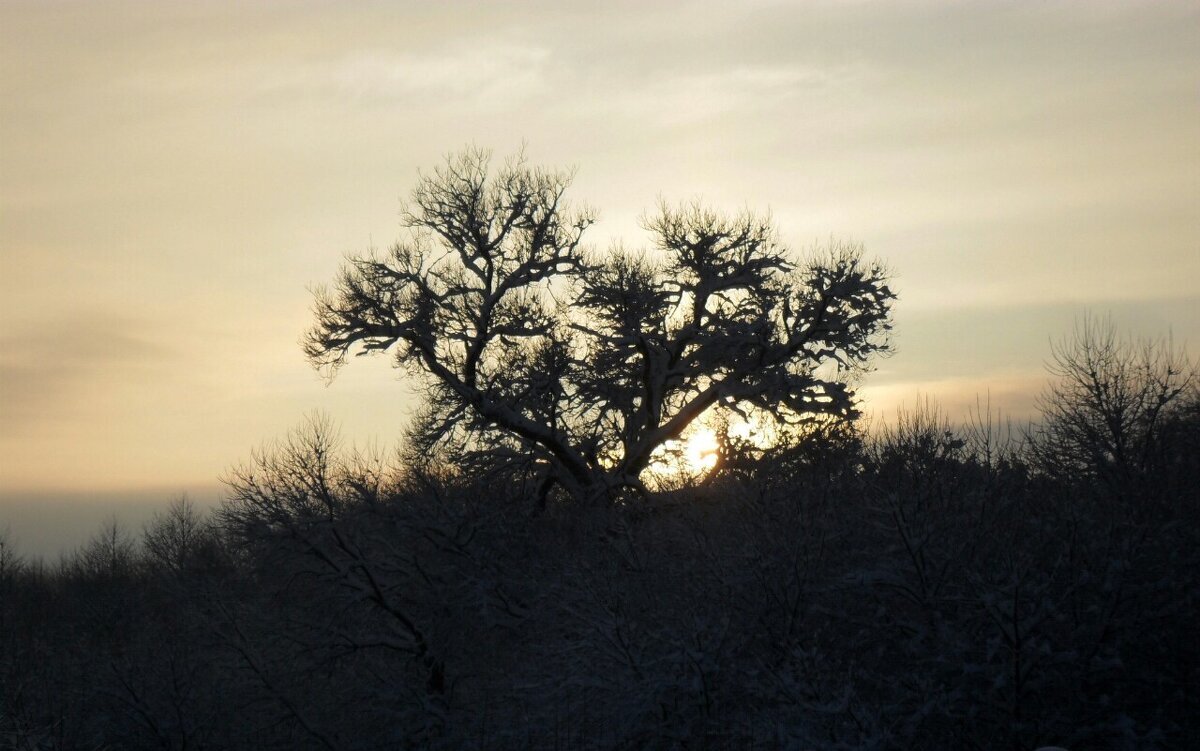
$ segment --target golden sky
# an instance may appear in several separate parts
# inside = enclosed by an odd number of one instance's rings
[[[701,198],[721,208],[771,208],[785,238],[798,249],[831,237],[861,242],[897,272],[896,354],[866,380],[869,408],[883,412],[920,395],[941,399],[952,413],[990,389],[992,404],[1024,417],[1039,386],[1050,338],[1063,335],[1083,310],[1110,314],[1125,330],[1200,343],[1200,7],[1190,3],[631,2],[627,3],[65,2],[0,2],[0,494],[203,486],[314,409],[327,411],[352,441],[394,442],[412,405],[411,395],[383,358],[355,362],[328,389],[304,360],[297,342],[310,319],[310,286],[331,279],[343,254],[389,244],[397,236],[399,205],[419,169],[472,142],[507,155],[524,142],[533,161],[579,168],[573,196],[601,210],[593,242],[642,242],[636,218],[659,199]]]

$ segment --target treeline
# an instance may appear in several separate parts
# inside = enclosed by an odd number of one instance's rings
[[[1132,345],[1089,326],[1058,350],[1038,423],[1014,430],[983,412],[966,426],[951,426],[932,408],[919,409],[876,431],[841,422],[812,426],[772,449],[726,441],[719,466],[705,481],[598,507],[561,499],[541,504],[510,477],[463,478],[447,468],[391,469],[380,457],[339,450],[329,424],[315,420],[229,474],[229,499],[217,513],[204,517],[184,500],[173,504],[136,536],[111,524],[85,547],[53,564],[25,561],[0,544],[0,746],[31,749],[712,748],[1123,749],[1183,748],[1200,738],[1200,648],[1195,626],[1200,596],[1200,398],[1194,365],[1164,345]]]

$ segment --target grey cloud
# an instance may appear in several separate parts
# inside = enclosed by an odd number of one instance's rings
[[[109,314],[77,310],[73,315],[56,318],[48,322],[12,327],[0,335],[0,431],[8,433],[30,422],[44,419],[67,412],[90,392],[97,393],[109,387],[111,380],[128,371],[129,367],[161,362],[171,357],[171,349],[148,338],[143,326],[132,320]]]

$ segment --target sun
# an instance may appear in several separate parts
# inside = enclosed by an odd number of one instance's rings
[[[717,464],[719,451],[719,444],[716,432],[711,428],[703,427],[698,430],[688,439],[684,448],[684,456],[687,468],[694,474],[703,474],[714,468]]]
[[[707,474],[717,466],[719,453],[719,441],[717,431],[711,427],[703,424],[691,426],[679,439],[667,441],[656,450],[653,461],[649,464],[648,468],[658,481],[665,481],[669,483],[676,481],[694,481]]]
[[[679,439],[668,441],[658,448],[648,468],[656,482],[670,484],[677,482],[693,482],[706,476],[715,469],[721,460],[723,438],[734,441],[738,445],[766,449],[775,444],[777,436],[761,415],[734,415],[706,412],[695,421]]]

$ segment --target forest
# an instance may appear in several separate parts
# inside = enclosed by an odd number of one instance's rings
[[[852,386],[887,349],[892,294],[885,268],[840,245],[800,262],[781,247],[770,221],[750,214],[728,218],[694,205],[664,207],[646,222],[658,254],[591,253],[579,241],[591,218],[562,201],[568,178],[514,161],[493,175],[483,154],[467,152],[421,180],[405,219],[411,234],[387,254],[351,258],[331,289],[320,289],[305,352],[329,376],[353,354],[386,354],[423,384],[425,403],[396,454],[346,448],[331,418],[316,415],[227,472],[225,502],[209,514],[180,497],[140,531],[109,524],[80,549],[53,562],[21,556],[18,541],[0,537],[0,746],[24,749],[1039,749],[1172,749],[1200,736],[1200,642],[1194,634],[1200,591],[1200,376],[1195,363],[1168,340],[1136,341],[1092,317],[1056,344],[1035,420],[1013,425],[983,403],[968,421],[951,421],[931,402],[874,425],[859,416]],[[683,446],[701,423],[714,438],[702,465],[689,464]]]

